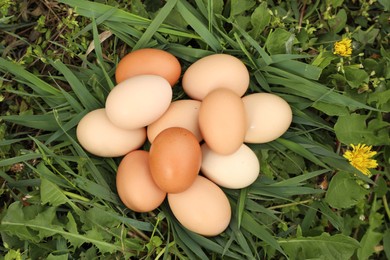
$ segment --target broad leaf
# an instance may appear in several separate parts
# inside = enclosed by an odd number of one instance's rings
[[[368,194],[368,191],[359,185],[351,174],[344,172],[339,172],[330,181],[328,190],[325,197],[326,202],[332,207],[337,209],[348,208],[354,206]]]
[[[324,233],[319,236],[315,237],[304,237],[288,239],[279,240],[279,243],[291,260],[300,259],[321,259],[325,260],[344,259],[349,259],[354,254],[355,250],[359,247],[359,243],[354,239],[340,234],[332,236],[326,233]]]

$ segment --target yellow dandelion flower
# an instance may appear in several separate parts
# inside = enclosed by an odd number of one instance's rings
[[[334,54],[339,55],[343,57],[348,57],[352,55],[352,43],[351,45],[352,40],[350,39],[345,38],[340,41],[337,41],[334,45]]]
[[[359,144],[356,146],[352,144],[351,143],[352,151],[350,150],[346,151],[343,156],[347,159],[348,159],[350,164],[367,176],[371,176],[370,168],[376,168],[378,165],[376,159],[370,159],[378,153],[374,151],[371,151],[372,147],[373,146],[368,146],[364,144]]]

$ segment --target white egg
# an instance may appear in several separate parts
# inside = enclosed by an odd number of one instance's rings
[[[223,155],[213,152],[205,143],[201,146],[202,154],[202,158],[201,173],[209,179],[220,186],[232,189],[238,189],[246,187],[253,183],[258,177],[260,169],[260,164],[256,155],[247,145],[243,144],[241,146],[235,153],[228,155]]]

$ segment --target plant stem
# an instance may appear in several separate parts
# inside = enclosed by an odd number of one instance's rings
[[[269,207],[267,208],[271,210],[276,209],[283,208],[293,206],[304,204],[308,203],[313,201],[313,199],[310,199],[306,200],[297,202],[287,203],[288,204],[278,205]]]
[[[386,195],[382,195],[384,196],[382,197],[385,210],[390,221],[390,211],[387,200]]]
[[[76,199],[86,202],[90,202],[90,200],[89,199],[84,197],[77,194],[66,191],[63,191],[64,194],[74,199]]]

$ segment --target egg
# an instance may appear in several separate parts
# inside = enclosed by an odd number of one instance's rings
[[[181,192],[188,188],[192,184],[199,172],[201,164],[201,151],[200,146],[196,138],[189,130],[179,127],[172,127],[164,130],[155,138],[150,148],[150,166],[152,177],[159,188],[170,193],[176,193]]]
[[[240,97],[230,89],[220,88],[209,93],[204,99],[201,104],[199,112],[199,126],[203,137],[210,149],[219,154],[226,155],[233,153],[240,147],[243,142],[247,127],[246,116],[244,105]]]
[[[123,81],[114,87],[110,92],[107,97],[105,105],[107,116],[112,123],[118,127],[125,129],[135,129],[149,125],[163,115],[170,105],[172,97],[172,89],[167,80],[160,76],[154,75],[138,75]]]
[[[231,208],[228,199],[222,190],[214,183],[202,176],[197,176],[193,184],[186,190],[184,192],[173,194],[168,193],[167,197],[169,205],[176,219],[186,228],[201,235],[208,236],[216,236],[223,232],[229,225],[231,217]]]
[[[162,131],[168,128],[173,127],[181,127],[186,129],[190,131],[194,134],[198,141],[202,141],[202,138],[199,127],[198,118],[199,110],[201,102],[196,100],[179,100],[171,103],[167,111],[156,121],[151,124],[147,127],[147,134],[148,140],[152,143],[157,135]]]
[[[118,195],[125,206],[136,212],[146,212],[154,210],[161,205],[166,196],[167,193],[158,188],[154,182],[150,172],[149,163],[149,152],[141,150],[136,150],[126,155],[121,161],[118,167],[116,178],[116,184]]]
[[[201,145],[202,156],[201,173],[206,177],[218,185],[222,187],[233,189],[239,189],[244,188],[252,184],[256,180],[259,175],[260,167],[259,161],[256,155],[247,145],[243,144],[241,146],[237,151],[229,155],[221,155],[214,152],[205,143]]]
[[[119,83],[131,77],[138,75],[150,74],[153,75],[158,75],[165,78],[169,83],[172,86],[177,82],[180,76],[181,72],[181,67],[180,63],[176,57],[168,52],[163,50],[157,49],[146,48],[142,49],[136,50],[128,54],[121,59],[117,66],[115,73],[116,82]]]
[[[244,103],[248,121],[248,128],[245,135],[245,143],[264,143],[272,141],[276,139],[285,133],[289,127],[292,121],[292,110],[288,103],[282,98],[274,94],[268,93],[254,93],[246,96],[242,98],[243,103]]]
[[[146,139],[146,128],[140,128],[132,130],[126,130],[119,128],[111,123],[107,116],[104,108],[101,109],[93,110],[85,115],[78,124],[76,131],[77,138],[82,147],[89,152],[95,155],[103,157],[115,157],[122,156],[142,146]]]
[[[248,88],[250,79],[248,70],[243,62],[234,56],[226,54],[214,54],[202,58],[190,65],[183,75],[182,84],[185,93],[193,99],[202,100],[208,93],[217,88],[227,88],[235,92],[240,97],[245,93]]]

